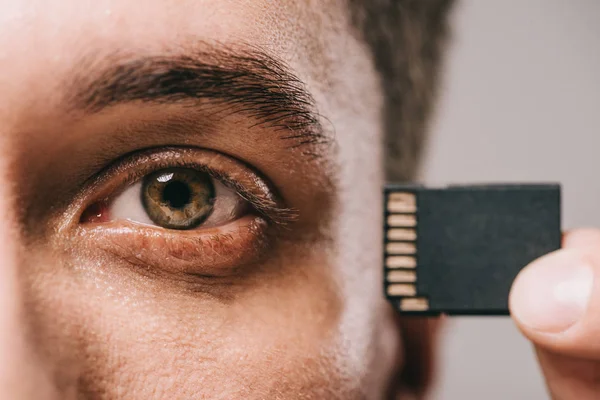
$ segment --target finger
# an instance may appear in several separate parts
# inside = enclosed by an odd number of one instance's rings
[[[596,360],[587,360],[559,354],[537,347],[536,351],[540,366],[553,399],[558,400],[597,400],[600,395],[600,363]]]
[[[538,345],[562,354],[591,359],[600,358],[600,342],[598,334],[600,330],[600,279],[595,279],[600,273],[600,232],[594,230],[578,231],[565,235],[564,243],[567,247],[549,254],[535,261],[521,271],[514,283],[510,294],[509,305],[513,317],[524,334]]]
[[[564,234],[563,239],[563,248],[581,248],[579,249],[590,248],[593,252],[593,247],[600,251],[600,229],[590,228],[581,228]]]
[[[535,344],[541,366],[553,396],[557,399],[599,399],[600,333],[600,253],[600,231],[591,229],[575,231],[564,236],[563,242],[564,248],[534,261],[521,272],[513,285],[510,296],[509,304],[513,318],[523,333]]]

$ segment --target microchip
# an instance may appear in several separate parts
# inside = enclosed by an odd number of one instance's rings
[[[560,247],[561,239],[560,214],[560,186],[556,184],[538,184],[530,185],[517,184],[513,185],[490,185],[450,186],[442,188],[429,188],[413,185],[387,185],[384,190],[384,289],[386,296],[402,314],[436,315],[440,314],[459,315],[508,315],[508,297],[511,285],[519,271],[533,260]]]

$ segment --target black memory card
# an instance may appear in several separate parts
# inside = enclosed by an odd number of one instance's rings
[[[556,184],[540,184],[530,185],[517,184],[513,185],[491,185],[451,186],[443,188],[429,188],[412,185],[387,185],[384,190],[384,290],[387,297],[401,313],[431,315],[445,314],[456,315],[508,315],[508,295],[513,281],[520,270],[533,260],[560,247],[561,239],[560,214],[560,186]]]

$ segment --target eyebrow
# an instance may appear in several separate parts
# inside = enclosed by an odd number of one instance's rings
[[[108,107],[123,103],[137,102],[167,104],[186,102],[210,103],[219,106],[219,111],[247,114],[256,119],[256,124],[291,132],[282,138],[298,139],[297,146],[313,143],[322,143],[326,140],[313,97],[307,90],[304,83],[295,75],[285,63],[258,49],[252,48],[234,51],[230,49],[210,47],[206,50],[197,50],[183,54],[141,57],[113,62],[109,67],[98,70],[94,65],[94,60],[80,64],[89,66],[80,68],[69,85],[68,96],[73,107],[91,113],[98,112]]]

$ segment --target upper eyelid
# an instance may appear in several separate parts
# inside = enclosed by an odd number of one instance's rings
[[[293,222],[298,216],[297,211],[290,208],[281,207],[274,201],[266,201],[263,199],[259,199],[235,181],[226,176],[215,174],[220,181],[225,185],[231,189],[235,190],[243,199],[251,203],[261,214],[272,222],[274,222],[280,225],[285,225],[290,222]]]

